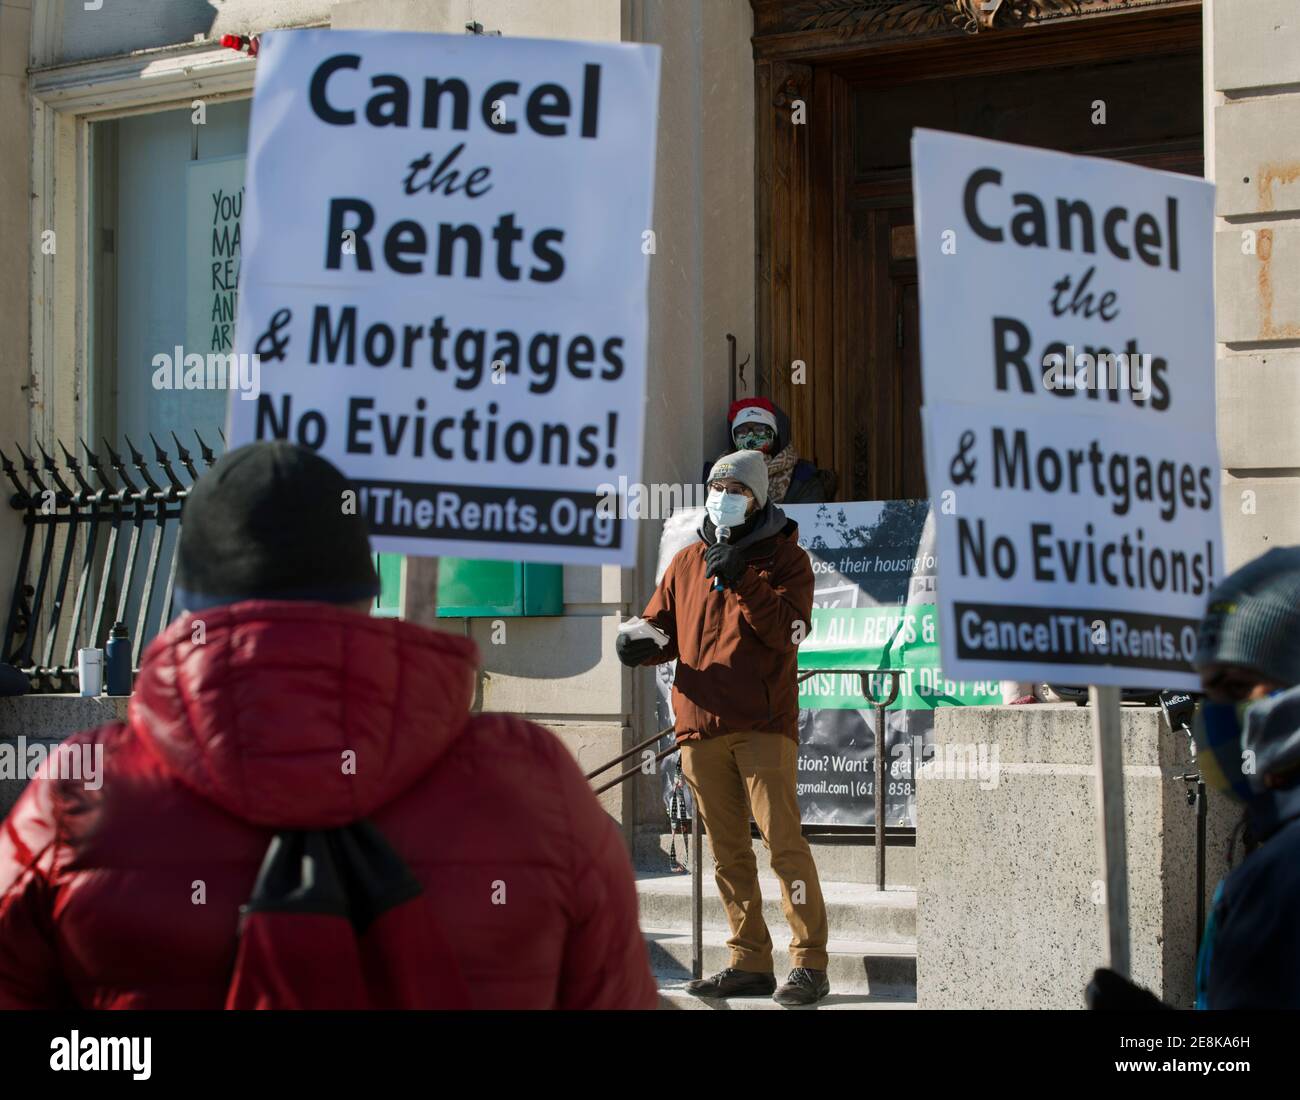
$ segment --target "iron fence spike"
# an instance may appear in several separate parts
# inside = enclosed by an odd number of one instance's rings
[[[210,467],[215,463],[215,457],[214,453],[199,434],[197,429],[193,429],[200,445],[202,458],[205,464]]]
[[[118,475],[129,492],[138,493],[139,489],[131,480],[126,470],[124,460],[104,437],[104,444],[108,451],[110,464]]]
[[[36,446],[42,457],[45,470],[49,473],[57,489],[69,496],[74,495],[71,489],[64,481],[53,458],[38,441]]]
[[[14,443],[23,459],[23,469],[32,481],[34,485],[42,491],[45,491],[47,487],[41,479],[37,468],[34,459],[24,451],[20,444]]]
[[[155,460],[163,471],[167,478],[172,489],[179,490],[184,488],[183,483],[179,481],[170,463],[170,456],[161,447],[154,436],[150,432],[150,438],[155,448]]]
[[[116,487],[111,478],[104,472],[98,455],[90,449],[85,440],[79,437],[79,441],[87,457],[89,467],[93,470],[103,486],[114,492]]]
[[[144,456],[124,432],[124,438],[131,455],[131,460],[149,489],[160,492],[161,488],[154,480],[149,472],[147,462]]]
[[[173,429],[171,434],[176,445],[178,452],[179,461],[182,463],[192,480],[197,480],[198,475],[194,467],[190,453],[183,445]]]
[[[93,470],[103,486],[112,491],[116,491],[116,486],[112,479],[104,472],[99,456],[91,450],[85,440],[78,438],[87,456],[89,466]]]
[[[93,494],[94,490],[83,476],[80,464],[76,459],[74,453],[70,452],[60,439],[57,444],[63,452],[65,461],[79,487],[84,493]]]
[[[3,466],[3,471],[13,485],[17,493],[21,496],[25,496],[27,491],[20,481],[18,475],[18,471],[6,453],[0,450],[0,462]]]

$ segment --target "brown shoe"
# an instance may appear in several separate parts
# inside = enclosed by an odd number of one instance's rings
[[[829,994],[830,989],[826,971],[803,968],[793,968],[789,974],[786,982],[775,994],[773,998],[777,1003],[794,1006],[814,1004]]]
[[[685,990],[695,996],[710,998],[724,998],[742,996],[767,996],[772,994],[776,987],[775,974],[739,970],[734,968],[726,968],[711,977],[692,981],[686,984]]]

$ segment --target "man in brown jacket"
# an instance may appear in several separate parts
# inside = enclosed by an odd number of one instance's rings
[[[713,997],[770,994],[776,989],[771,938],[763,918],[757,866],[748,826],[751,812],[770,853],[772,869],[780,881],[784,914],[792,929],[791,973],[774,998],[781,1004],[811,1004],[827,995],[827,920],[817,872],[808,842],[802,837],[796,791],[798,736],[797,647],[810,628],[814,580],[809,558],[797,543],[797,524],[767,499],[768,473],[761,452],[743,451],[721,457],[709,471],[707,512],[696,542],[675,554],[643,615],[670,639],[661,649],[654,640],[619,638],[618,655],[626,665],[649,665],[678,660],[672,698],[682,771],[694,794],[713,850],[716,882],[730,923],[730,966],[713,976],[687,985],[692,994]]]

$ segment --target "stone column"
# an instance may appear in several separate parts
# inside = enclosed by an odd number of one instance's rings
[[[19,443],[30,453],[29,414],[34,403],[40,399],[31,386],[29,323],[31,312],[30,276],[34,253],[45,267],[53,264],[53,258],[33,251],[33,242],[39,250],[39,235],[34,235],[30,221],[31,199],[30,167],[32,122],[27,79],[32,12],[29,0],[0,0],[0,150],[0,240],[6,244],[0,251],[0,337],[0,388],[7,397],[0,407],[0,445],[13,461],[18,457],[13,444]],[[5,483],[0,511],[0,584],[5,594],[6,613],[23,537],[21,514],[8,506],[7,497],[13,488]]]
[[[1300,543],[1300,219],[1300,21],[1294,0],[1206,0],[1206,173],[1217,186],[1215,243],[1218,434],[1224,476],[1223,507],[1226,567],[1229,571],[1276,546]]]

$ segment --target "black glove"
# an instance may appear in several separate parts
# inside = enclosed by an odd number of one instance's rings
[[[639,665],[647,658],[660,651],[660,648],[654,640],[649,638],[634,639],[625,634],[619,634],[616,641],[616,654],[621,662],[626,666],[633,667]]]
[[[1168,1010],[1173,1007],[1163,1002],[1152,993],[1107,968],[1096,969],[1094,975],[1085,992],[1085,999],[1089,1009],[1103,1011]]]
[[[31,686],[30,679],[15,667],[6,663],[0,663],[0,696],[15,696],[24,695],[30,692]]]
[[[718,575],[725,584],[734,584],[746,570],[747,564],[736,547],[726,544],[719,543],[712,546],[705,552],[706,578]]]

